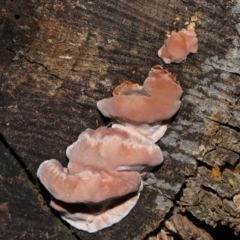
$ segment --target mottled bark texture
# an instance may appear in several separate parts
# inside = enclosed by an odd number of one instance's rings
[[[211,239],[207,232],[221,223],[234,231],[237,236],[240,232],[240,211],[236,197],[240,191],[240,166],[239,162],[240,144],[239,140],[240,106],[239,102],[240,84],[239,36],[240,32],[240,1],[222,0],[167,0],[108,1],[66,0],[59,1],[33,0],[8,0],[0,2],[0,103],[0,131],[4,144],[1,148],[0,193],[0,238],[5,235],[9,239],[45,239],[102,239],[146,239],[164,228],[170,222],[173,226],[177,221],[193,231],[182,231],[176,226],[172,233],[186,239],[196,239],[199,234]],[[96,108],[97,100],[110,96],[113,89],[124,79],[129,79],[141,85],[152,65],[161,64],[170,71],[176,74],[184,90],[181,109],[174,118],[166,134],[159,143],[164,153],[165,160],[161,167],[150,173],[144,175],[145,185],[140,200],[129,216],[119,223],[108,229],[92,234],[69,228],[67,224],[58,221],[57,214],[49,209],[42,198],[36,178],[36,172],[39,165],[44,159],[57,158],[66,166],[65,150],[86,127],[96,128],[106,124],[106,119],[102,118]],[[186,61],[180,64],[165,65],[157,56],[157,51],[164,42],[166,31],[180,30],[193,14],[197,15],[196,30],[199,41],[199,52],[189,56]],[[206,230],[195,225],[205,222]],[[47,203],[47,193],[44,196]]]

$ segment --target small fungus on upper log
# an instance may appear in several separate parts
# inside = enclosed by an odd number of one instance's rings
[[[187,29],[183,29],[178,32],[174,31],[172,31],[171,35],[166,39],[163,45],[158,51],[158,55],[166,64],[175,63],[180,63],[184,60],[185,60],[188,54],[191,53],[196,53],[198,49],[198,40],[196,36],[195,29],[195,23],[190,23],[187,27]]]

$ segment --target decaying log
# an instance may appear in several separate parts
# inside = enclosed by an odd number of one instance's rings
[[[161,229],[165,221],[173,221],[173,211],[183,224],[192,229],[193,238],[205,231],[195,226],[188,214],[213,228],[221,223],[238,235],[240,234],[240,215],[236,197],[240,190],[240,166],[239,162],[240,144],[240,62],[239,58],[240,36],[240,1],[224,0],[187,0],[177,1],[167,0],[107,1],[31,0],[27,1],[9,0],[0,3],[0,85],[1,89],[0,106],[0,131],[3,140],[19,157],[7,153],[6,147],[1,146],[1,187],[0,207],[1,227],[9,240],[19,235],[26,239],[36,239],[36,233],[43,237],[46,232],[49,239],[86,239],[146,239]],[[55,223],[57,218],[40,197],[42,193],[47,203],[48,194],[33,190],[37,186],[36,173],[39,164],[46,159],[57,158],[66,166],[65,148],[74,142],[82,131],[89,127],[94,129],[107,124],[107,120],[101,117],[96,108],[97,101],[111,95],[111,91],[126,78],[141,85],[152,65],[161,64],[176,75],[184,91],[181,108],[174,118],[165,135],[158,144],[164,152],[165,162],[153,172],[144,174],[144,189],[137,205],[125,219],[112,227],[93,234],[71,229],[64,223]],[[199,41],[199,52],[191,55],[183,63],[166,65],[157,56],[157,51],[166,38],[166,32],[183,28],[193,15],[197,17],[196,24],[196,31]],[[21,217],[21,225],[17,225],[19,217],[16,213],[15,208],[20,208],[28,213]],[[188,239],[187,232],[175,232],[184,239]],[[9,178],[16,185],[9,187]],[[31,214],[31,223],[27,217]],[[24,171],[28,173],[26,178]]]

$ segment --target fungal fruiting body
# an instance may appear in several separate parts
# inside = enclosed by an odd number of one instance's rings
[[[73,204],[67,203],[63,203],[53,199],[51,200],[50,204],[55,210],[59,211],[61,218],[68,222],[71,225],[80,230],[83,230],[92,233],[108,227],[120,221],[125,217],[126,217],[131,210],[136,204],[138,200],[140,195],[140,191],[142,190],[142,183],[137,193],[129,194],[121,198],[108,199],[100,203],[77,203]]]
[[[77,228],[90,232],[94,232],[111,225],[119,221],[129,213],[136,203],[139,197],[141,189],[141,177],[137,170],[150,166],[158,164],[162,162],[162,154],[159,148],[139,134],[137,134],[131,137],[131,133],[125,131],[120,128],[108,128],[102,127],[95,130],[88,129],[82,133],[77,141],[67,148],[67,154],[69,161],[67,168],[63,168],[61,164],[56,160],[49,160],[42,163],[39,168],[37,174],[41,182],[50,193],[52,197],[50,205],[56,210],[60,212],[61,217],[73,226]],[[137,151],[135,155],[133,151]]]
[[[190,53],[196,53],[198,49],[198,40],[196,36],[195,29],[195,23],[190,23],[187,27],[187,29],[183,29],[178,32],[173,31],[170,36],[166,39],[163,45],[158,51],[158,55],[164,62],[168,64],[173,63],[179,63],[186,59],[187,55]]]
[[[97,128],[96,130],[88,129],[81,133],[77,141],[67,148],[66,153],[69,160],[68,166],[65,168],[55,159],[45,161],[39,167],[37,174],[39,179],[51,195],[51,200],[50,205],[61,214],[59,215],[70,224],[78,229],[90,232],[95,232],[101,229],[108,227],[124,218],[131,210],[135,205],[138,200],[142,186],[140,173],[149,170],[158,165],[163,161],[163,156],[160,148],[155,143],[165,133],[167,126],[166,120],[170,119],[178,110],[181,103],[180,98],[182,94],[182,90],[174,74],[170,73],[159,66],[154,66],[142,86],[133,83],[129,81],[124,82],[113,90],[113,97],[99,101],[97,105],[102,114],[112,119],[114,123],[111,128],[103,127]]]
[[[76,173],[83,168],[90,165],[91,166],[103,167],[106,169],[113,171],[118,171],[125,170],[125,168],[130,171],[134,170],[139,172],[144,171],[144,166],[153,167],[160,164],[163,159],[162,153],[160,149],[157,145],[153,144],[151,140],[147,138],[142,134],[137,131],[129,129],[120,125],[115,125],[113,128],[101,127],[95,130],[88,129],[81,133],[77,141],[67,148],[67,156],[69,160],[68,168],[71,173]]]
[[[129,85],[131,83],[119,85],[113,92],[113,97],[101,100],[97,104],[97,106],[104,116],[108,117],[120,124],[134,128],[141,132],[146,136],[151,137],[155,143],[163,135],[166,130],[166,123],[162,122],[171,118],[178,110],[181,103],[180,98],[182,94],[182,89],[176,80],[176,76],[161,67],[162,66],[157,65],[150,70],[149,75],[144,82],[142,87],[136,84]]]

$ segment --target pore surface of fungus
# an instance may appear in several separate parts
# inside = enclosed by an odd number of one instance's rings
[[[187,29],[183,29],[178,32],[173,31],[169,37],[165,40],[164,44],[158,51],[158,56],[163,59],[164,62],[168,64],[171,63],[179,63],[186,59],[187,55],[190,53],[196,53],[198,49],[198,40],[196,36],[195,29],[195,23],[190,23],[187,27]]]

